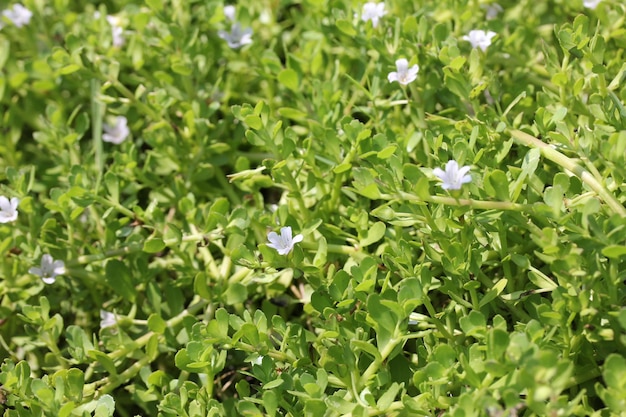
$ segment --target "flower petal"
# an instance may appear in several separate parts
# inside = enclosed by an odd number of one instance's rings
[[[42,281],[46,284],[52,284],[56,282],[56,278],[54,277],[42,277]]]
[[[404,58],[402,58],[395,61],[398,72],[399,73],[405,73],[408,69],[408,61]]]
[[[281,230],[281,236],[284,242],[291,242],[292,240],[292,230],[290,226],[286,226],[288,227],[282,227]]]

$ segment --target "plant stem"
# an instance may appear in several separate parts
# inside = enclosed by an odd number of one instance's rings
[[[534,211],[535,204],[522,204],[510,202],[494,201],[485,201],[469,199],[460,199],[452,197],[438,196],[432,196],[422,197],[405,192],[399,192],[396,194],[382,194],[380,199],[387,200],[391,200],[398,199],[406,201],[423,202],[428,202],[453,206],[466,206],[474,209],[493,210],[528,211]]]
[[[546,143],[524,132],[517,130],[509,130],[509,134],[517,141],[531,148],[538,148],[544,157],[576,175],[586,184],[617,214],[626,218],[626,208],[598,181],[589,172],[579,165],[572,159],[567,157]]]
[[[109,250],[102,253],[80,256],[74,260],[67,263],[67,268],[71,268],[80,265],[103,260],[114,257],[131,253],[139,252],[143,249],[144,241],[139,242],[133,242],[123,247]],[[202,241],[210,236],[205,234],[198,233],[185,236],[180,240],[177,238],[164,239],[165,246],[173,245],[182,242],[187,242]]]

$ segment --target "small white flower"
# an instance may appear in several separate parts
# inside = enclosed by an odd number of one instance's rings
[[[503,12],[503,8],[498,4],[497,3],[487,4],[481,6],[482,8],[486,10],[486,12],[485,16],[487,20],[491,20],[495,19],[498,15],[499,13]]]
[[[122,116],[117,116],[115,120],[115,124],[111,125],[105,124],[104,129],[105,133],[101,136],[103,141],[117,144],[121,143],[126,139],[130,132],[127,125],[127,121],[126,117]]]
[[[32,267],[29,269],[29,273],[40,276],[45,284],[53,284],[56,280],[55,276],[64,274],[66,270],[65,269],[64,262],[60,260],[55,261],[50,254],[43,254],[41,261],[41,267]]]
[[[11,21],[16,27],[20,28],[28,24],[32,17],[33,13],[21,4],[17,2],[11,9],[7,9],[2,12],[2,15]]]
[[[120,47],[124,45],[125,39],[123,35],[124,31],[121,25],[121,21],[118,17],[111,15],[107,15],[106,18],[107,21],[111,27],[112,33],[112,44],[116,47]],[[94,14],[94,19],[100,19],[101,14],[97,10]]]
[[[292,236],[292,230],[290,226],[282,227],[280,235],[274,232],[270,232],[268,235],[268,241],[270,242],[267,246],[271,248],[276,249],[280,255],[285,255],[289,254],[292,250],[295,244],[303,240],[303,236],[299,234],[293,237]]]
[[[223,10],[224,16],[229,20],[234,22],[235,20],[236,11],[235,6],[231,5],[226,5]]]
[[[460,168],[458,164],[454,159],[447,162],[445,167],[445,171],[439,168],[435,168],[433,172],[437,177],[443,181],[441,187],[446,190],[457,190],[461,189],[462,184],[471,182],[471,177],[468,173],[470,169],[470,166],[464,166]]]
[[[115,314],[101,309],[100,312],[101,321],[100,323],[100,327],[103,328],[115,326],[117,324],[117,320]]]
[[[404,58],[396,60],[397,73],[396,71],[388,73],[388,79],[390,83],[396,81],[402,85],[406,85],[412,82],[417,78],[417,74],[419,70],[419,65],[414,65],[409,68],[408,65],[408,61]]]
[[[112,44],[116,47],[120,47],[124,45],[125,39],[123,35],[124,31],[123,27],[121,26],[121,22],[119,18],[114,16],[108,15],[107,17],[107,21],[111,27],[112,31]]]
[[[6,196],[0,196],[0,223],[6,223],[11,222],[16,220],[18,216],[17,208],[19,203],[19,198],[14,197],[9,200]]]
[[[230,32],[227,32],[221,29],[218,33],[219,37],[225,40],[230,48],[236,49],[242,46],[252,43],[252,37],[253,32],[251,28],[242,29],[239,23],[235,22],[232,26]]]
[[[463,36],[463,39],[470,42],[473,48],[479,48],[484,52],[487,48],[487,47],[491,45],[491,39],[496,36],[496,33],[492,31],[476,30],[471,30],[468,35]]]
[[[368,2],[363,5],[361,16],[361,20],[365,22],[371,21],[374,28],[377,27],[380,18],[381,18],[387,13],[385,10],[385,4],[383,3]]]
[[[598,6],[601,1],[602,0],[583,0],[583,6],[586,8],[594,9]]]

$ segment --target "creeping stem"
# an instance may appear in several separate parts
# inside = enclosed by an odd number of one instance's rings
[[[573,159],[569,158],[550,146],[550,145],[524,132],[517,130],[509,130],[509,134],[518,142],[532,148],[538,148],[544,157],[576,175],[586,184],[617,214],[626,217],[626,208],[594,177],[586,170],[575,162]]]

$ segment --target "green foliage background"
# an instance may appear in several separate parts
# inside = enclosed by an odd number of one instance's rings
[[[221,1],[103,1],[23,1],[34,14],[30,24],[20,29],[7,22],[0,32],[0,195],[21,198],[18,221],[0,225],[1,408],[6,416],[302,416],[622,415],[626,407],[626,316],[624,283],[626,279],[626,65],[624,61],[626,7],[618,0],[605,0],[593,11],[577,0],[502,1],[503,13],[486,21],[484,2],[475,0],[389,1],[378,28],[357,19],[363,4],[344,0],[244,1],[237,5],[237,20],[254,30],[252,45],[232,51],[217,33],[229,27]],[[452,196],[442,191],[431,171],[452,159],[471,167],[472,182]],[[305,237],[286,258],[267,246],[267,233],[286,225]],[[65,262],[68,271],[50,286],[28,272],[47,253]],[[102,142],[102,125],[116,115],[126,115],[133,136],[118,146]],[[417,81],[404,87],[386,80],[398,57],[420,65]],[[461,37],[477,27],[499,34],[485,53],[472,47]],[[106,14],[116,14],[124,31],[125,45],[114,47]],[[100,328],[99,309],[116,312],[118,323],[112,327]]]

